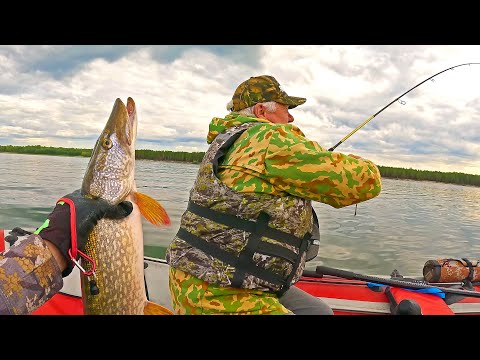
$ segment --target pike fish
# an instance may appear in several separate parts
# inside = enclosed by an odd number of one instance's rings
[[[147,195],[137,191],[135,179],[135,146],[137,131],[137,113],[134,100],[129,96],[126,105],[117,97],[109,118],[95,145],[83,179],[81,190],[83,196],[91,198],[101,198],[112,204],[118,204],[125,199],[133,203],[133,212],[125,218],[118,220],[104,218],[100,220],[89,235],[84,253],[95,261],[96,267],[93,273],[87,277],[82,273],[81,288],[85,315],[110,315],[171,314],[170,310],[148,300],[146,294],[144,275],[144,249],[142,223],[142,216],[151,223],[158,226],[171,224],[168,214],[159,202]],[[82,258],[81,263],[84,270],[88,273],[93,271],[91,263]],[[92,293],[90,287],[92,278],[97,282],[98,294]]]

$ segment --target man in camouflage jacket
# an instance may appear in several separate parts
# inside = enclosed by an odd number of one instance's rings
[[[311,201],[317,201],[339,208],[375,198],[381,191],[381,175],[375,163],[357,156],[327,151],[316,142],[308,139],[299,128],[291,123],[295,120],[288,110],[305,103],[306,99],[287,95],[275,78],[268,75],[249,78],[238,86],[227,108],[231,111],[225,118],[214,117],[210,123],[207,141],[210,145],[201,164],[197,178],[191,191],[187,209],[182,216],[180,229],[167,250],[166,259],[170,266],[169,283],[173,307],[177,314],[333,314],[327,304],[293,286],[299,279],[303,271],[315,223]]]

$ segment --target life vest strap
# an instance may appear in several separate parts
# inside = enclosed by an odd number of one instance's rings
[[[291,272],[286,280],[286,284],[288,284],[289,285],[284,287],[279,291],[279,296],[283,295],[283,294],[289,287],[299,267],[302,260],[302,256],[297,256],[297,259],[295,263]],[[299,250],[299,254],[303,254],[304,252],[306,253],[308,248],[311,244],[310,240],[311,234],[307,232],[304,237],[302,241],[302,244]]]
[[[261,212],[258,217],[255,223],[254,231],[252,231],[244,249],[240,252],[238,264],[241,265],[236,268],[234,276],[232,280],[232,286],[237,288],[242,286],[243,281],[246,275],[249,271],[253,263],[252,260],[255,252],[259,251],[259,247],[261,243],[261,238],[265,232],[266,228],[268,228],[268,222],[270,217],[266,212]],[[280,250],[280,246],[276,246],[279,250]]]
[[[176,236],[202,251],[206,254],[214,257],[225,263],[238,269],[240,262],[240,258],[229,252],[222,249],[217,244],[210,243],[180,227],[180,228]],[[257,266],[252,260],[243,258],[242,261],[242,266],[246,272],[270,283],[275,284],[283,284],[284,282],[280,274],[277,274]]]
[[[258,225],[256,221],[246,220],[234,215],[220,212],[198,205],[191,201],[188,204],[187,210],[197,215],[229,227],[245,231],[250,233],[254,233],[258,229]],[[293,246],[298,249],[302,246],[303,239],[279,230],[267,226],[267,227],[263,229],[263,236],[271,238],[283,243]],[[311,237],[311,234],[307,233],[309,238]]]

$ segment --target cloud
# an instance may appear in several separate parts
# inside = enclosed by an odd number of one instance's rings
[[[213,116],[226,116],[225,107],[237,85],[251,76],[266,74],[274,75],[289,95],[307,97],[307,102],[291,111],[297,125],[310,138],[328,149],[353,132],[335,151],[362,155],[382,165],[465,172],[480,174],[480,139],[478,83],[480,79],[480,65],[461,66],[444,72],[393,101],[402,94],[434,74],[459,64],[480,61],[480,46],[431,45],[264,45],[154,45],[62,45],[0,46],[0,144],[42,145],[92,148],[109,115],[116,98],[125,100],[130,96],[136,101],[139,116],[138,147],[156,150],[189,151],[206,151],[208,125]],[[372,116],[370,120],[355,132],[357,127]]]

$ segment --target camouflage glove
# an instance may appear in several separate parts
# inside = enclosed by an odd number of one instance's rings
[[[120,219],[129,215],[133,211],[133,206],[131,202],[127,201],[122,202],[118,205],[111,205],[101,199],[89,199],[82,196],[79,189],[62,197],[72,200],[75,206],[76,216],[77,247],[80,251],[84,250],[89,234],[100,219],[104,217],[115,219]],[[67,267],[62,273],[63,278],[72,272],[74,264],[70,259],[68,252],[71,246],[71,234],[70,207],[67,202],[59,201],[42,226],[37,229],[34,233],[51,242],[60,250],[67,260]]]

